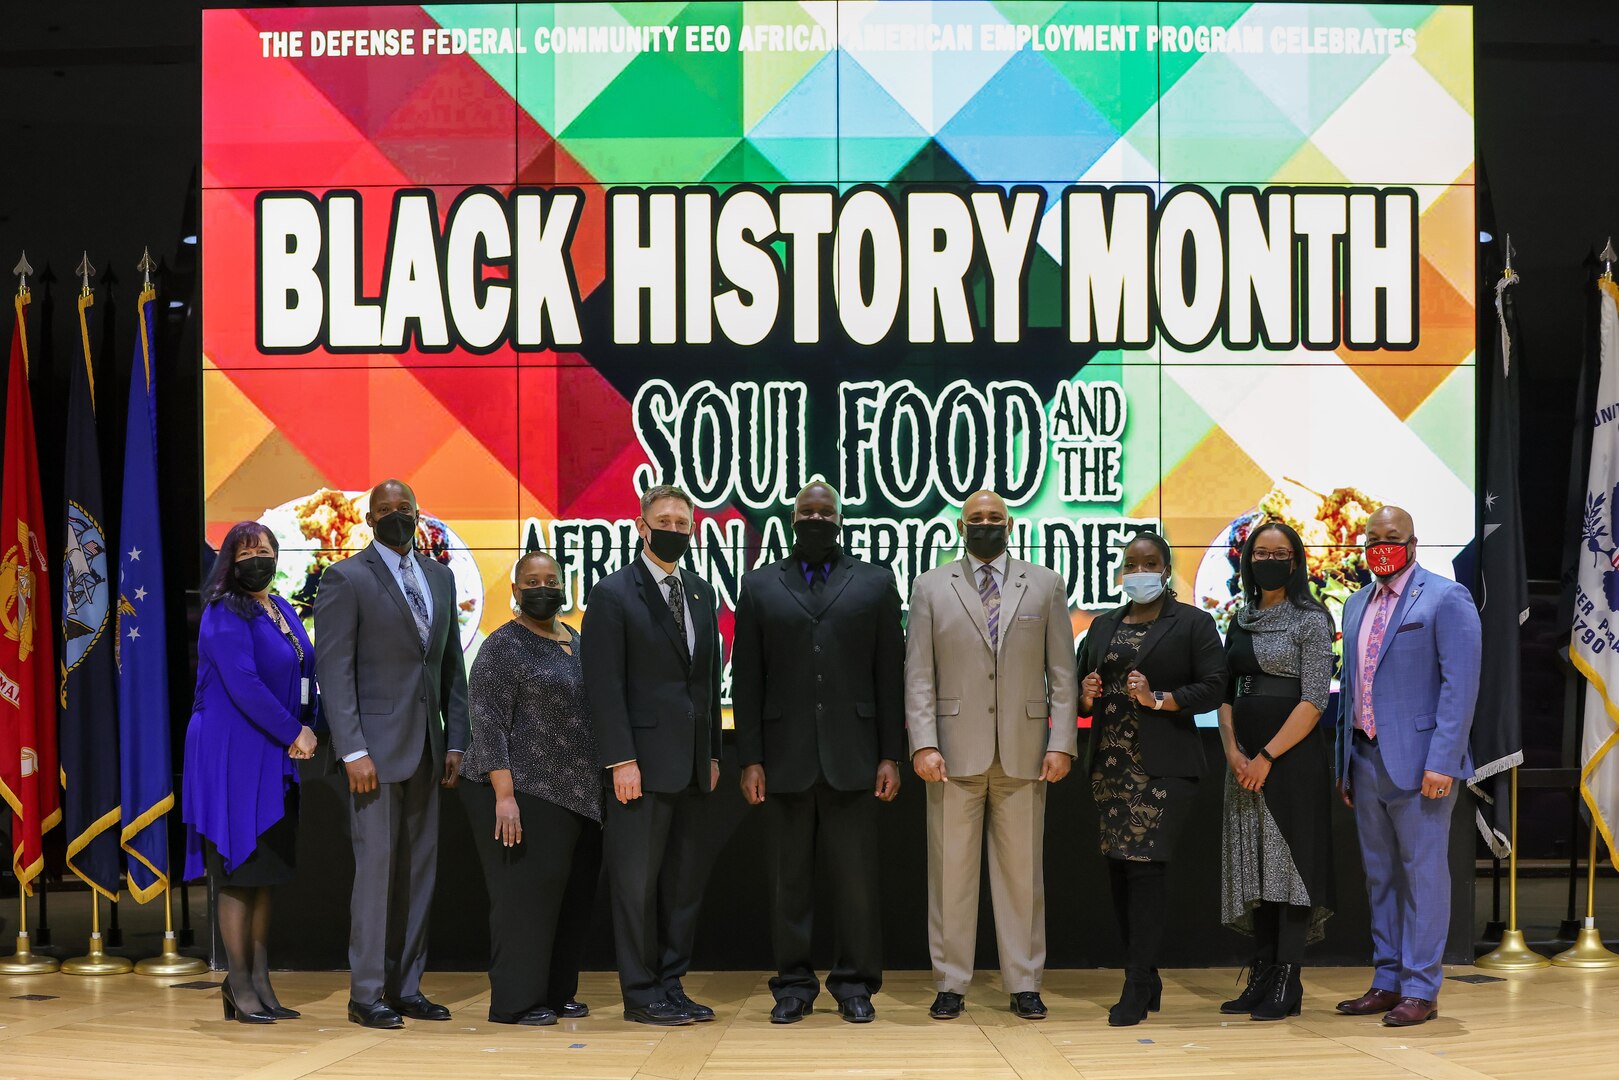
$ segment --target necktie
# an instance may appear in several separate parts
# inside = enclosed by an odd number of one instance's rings
[[[998,649],[998,632],[1000,605],[1000,593],[990,566],[986,565],[982,569],[982,575],[979,590],[986,618],[987,628],[992,649]]]
[[[667,600],[669,608],[674,619],[678,638],[681,644],[683,656],[689,659],[689,646],[686,633],[685,608],[680,578],[676,575],[670,574],[664,580],[668,588]]]
[[[403,590],[417,628],[421,647],[424,653],[428,650],[431,623],[424,600],[417,582],[414,568],[411,563],[411,556],[403,555],[400,562],[400,578]]]
[[[1362,663],[1360,702],[1360,725],[1369,737],[1376,738],[1376,726],[1373,711],[1372,687],[1383,638],[1386,629],[1392,591],[1384,586],[1379,586],[1375,612]]]

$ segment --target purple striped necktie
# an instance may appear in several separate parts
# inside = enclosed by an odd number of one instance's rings
[[[988,632],[992,649],[998,649],[998,634],[1000,607],[1000,592],[994,578],[992,567],[986,564],[982,569],[982,578],[978,588],[985,613]]]
[[[1372,688],[1386,628],[1393,591],[1386,586],[1379,585],[1374,618],[1368,637],[1361,673],[1360,712],[1361,727],[1370,738],[1376,738],[1376,725],[1373,710]]]

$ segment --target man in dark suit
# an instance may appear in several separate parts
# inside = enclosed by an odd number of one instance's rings
[[[713,1011],[687,997],[680,981],[688,969],[708,863],[701,849],[700,799],[717,784],[721,749],[720,690],[722,659],[714,595],[702,578],[678,565],[688,549],[693,525],[693,501],[678,488],[662,484],[643,495],[636,527],[644,548],[631,564],[599,581],[589,593],[582,629],[582,664],[601,766],[611,771],[604,820],[604,853],[609,876],[616,949],[626,1020],[665,1027],[715,1019]]]
[[[778,974],[770,983],[777,1002],[771,1022],[788,1025],[809,1015],[820,987],[810,959],[817,855],[829,865],[837,922],[837,955],[826,982],[844,1020],[862,1024],[875,1018],[871,999],[882,984],[882,951],[876,801],[892,801],[900,787],[898,762],[904,751],[904,639],[894,573],[851,557],[840,548],[841,525],[838,496],[819,480],[798,493],[793,516],[795,542],[790,556],[745,575],[738,603],[733,650],[733,704],[744,794],[750,804],[773,803],[776,847],[774,945]]]
[[[435,883],[440,787],[455,787],[458,763],[469,738],[467,687],[453,575],[446,567],[415,552],[418,506],[409,486],[390,479],[372,489],[366,521],[377,539],[368,548],[327,568],[320,582],[315,605],[316,671],[335,756],[343,762],[351,795],[349,821],[356,868],[351,904],[349,1020],[369,1027],[398,1028],[403,1019],[449,1020],[449,1009],[428,1000],[418,989],[426,958],[427,917]]]

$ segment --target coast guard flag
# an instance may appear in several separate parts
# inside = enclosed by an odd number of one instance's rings
[[[139,298],[137,346],[131,376],[118,556],[117,649],[121,776],[122,846],[128,858],[129,894],[142,904],[163,892],[168,880],[167,813],[173,804],[163,578],[153,396],[155,368],[153,338],[155,291],[148,285]]]
[[[43,869],[42,836],[61,819],[60,790],[57,781],[55,676],[51,603],[34,424],[27,381],[26,314],[29,294],[22,288],[13,303],[16,316],[10,350],[3,457],[0,467],[0,674],[0,794],[11,811],[12,868],[23,889],[32,895],[32,881]]]
[[[1581,537],[1582,544],[1576,586],[1570,647],[1570,659],[1587,681],[1582,749],[1581,792],[1612,859],[1616,856],[1614,826],[1619,817],[1619,655],[1619,403],[1619,291],[1610,280],[1599,281],[1599,372]]]
[[[60,714],[59,726],[67,865],[76,875],[107,900],[117,900],[122,869],[117,703],[112,602],[115,586],[111,576],[95,410],[93,370],[88,345],[87,309],[93,304],[93,294],[86,292],[78,300],[84,363],[73,365],[68,406],[64,493],[66,509],[61,595]]]
[[[1522,764],[1520,628],[1529,615],[1528,589],[1518,492],[1518,396],[1519,370],[1516,323],[1511,285],[1519,279],[1513,274],[1501,278],[1496,287],[1497,347],[1490,374],[1482,523],[1477,551],[1477,602],[1482,627],[1483,665],[1471,739],[1475,772],[1466,782],[1477,801],[1476,818],[1481,834],[1497,858],[1507,858],[1511,848],[1507,825],[1510,803],[1510,770]]]

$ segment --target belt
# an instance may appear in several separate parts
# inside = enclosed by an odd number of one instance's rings
[[[1252,696],[1287,697],[1297,699],[1302,698],[1302,684],[1300,678],[1257,674],[1236,677],[1236,693],[1237,697]]]

